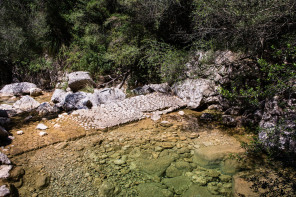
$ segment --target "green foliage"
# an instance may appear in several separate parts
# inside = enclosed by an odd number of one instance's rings
[[[285,48],[278,50],[273,47],[273,59],[268,60],[261,58],[258,60],[257,65],[259,69],[257,74],[259,73],[261,77],[249,84],[245,82],[248,80],[245,76],[241,76],[235,80],[231,83],[230,87],[220,87],[220,93],[232,102],[236,103],[238,102],[244,105],[243,107],[247,108],[249,107],[254,108],[258,108],[261,101],[263,101],[267,98],[271,98],[276,95],[280,96],[286,94],[287,92],[291,92],[295,91],[294,82],[296,78],[296,47],[289,43]]]
[[[216,48],[227,48],[252,52],[257,52],[261,53],[263,48],[264,49],[269,47],[272,42],[277,42],[280,37],[286,35],[288,28],[291,33],[293,27],[295,27],[296,14],[296,6],[294,0],[278,1],[271,0],[263,1],[258,0],[250,1],[222,0],[218,1],[214,0],[193,0],[194,10],[192,13],[193,21],[193,36],[198,40],[213,41]]]

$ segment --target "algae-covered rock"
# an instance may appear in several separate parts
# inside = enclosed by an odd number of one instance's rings
[[[135,165],[134,169],[135,168],[150,175],[162,176],[166,170],[174,160],[175,159],[170,156],[169,155],[167,156],[161,157],[157,159],[150,159],[150,160],[142,158],[137,159],[133,164]]]
[[[189,188],[182,196],[183,197],[214,197],[214,195],[213,195],[208,191],[206,187],[203,187],[196,184],[192,184]]]
[[[170,178],[177,177],[177,176],[181,176],[182,174],[183,173],[174,166],[169,166],[166,171],[166,176]]]
[[[138,197],[172,197],[174,196],[172,192],[167,189],[166,188],[165,186],[159,183],[143,183],[145,184],[141,184],[137,187],[138,193]]]
[[[192,183],[188,177],[184,176],[180,176],[178,177],[170,178],[166,178],[162,181],[169,189],[175,193],[180,195],[184,193],[184,192],[188,190]]]
[[[217,146],[213,146],[203,147],[195,150],[195,155],[194,153],[193,161],[199,165],[206,168],[217,168],[221,162],[225,158],[231,154],[240,154],[244,152],[244,149],[240,148],[240,146],[238,145],[215,145]]]

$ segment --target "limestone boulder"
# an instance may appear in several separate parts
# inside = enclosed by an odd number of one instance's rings
[[[215,85],[213,81],[205,79],[187,79],[185,80],[177,83],[173,85],[172,90],[174,94],[180,98],[186,103],[187,103],[187,107],[192,108],[190,109],[195,109],[199,107],[204,104],[212,104],[216,102],[216,100],[212,100],[208,98],[216,96],[217,96],[217,93]],[[207,98],[210,102],[206,102]]]
[[[107,88],[103,89],[95,90],[94,95],[94,97],[98,103],[102,104],[109,103],[116,101],[121,101],[125,99],[126,97],[125,93],[120,89],[116,88]]]
[[[138,95],[143,95],[154,92],[167,93],[169,93],[171,90],[170,86],[166,83],[161,83],[163,84],[152,84],[144,85],[143,87],[139,87],[131,91],[135,94]]]
[[[95,87],[95,83],[94,82],[90,76],[88,72],[78,71],[79,72],[75,72],[68,74],[68,85],[71,89],[71,90],[75,92],[80,90],[88,85],[94,87]]]
[[[73,92],[67,92],[61,89],[55,89],[55,90],[51,98],[51,102],[55,103],[56,104],[63,105],[65,101],[65,99],[68,95],[72,93]]]
[[[13,105],[13,108],[18,110],[25,111],[29,111],[38,107],[39,107],[40,103],[36,101],[36,100],[29,96],[23,96],[20,100],[16,101]]]
[[[26,94],[30,94],[30,90],[33,88],[37,88],[37,86],[35,84],[27,82],[23,82],[19,83],[15,83],[9,84],[4,86],[0,91],[1,94],[7,96],[19,95]]]

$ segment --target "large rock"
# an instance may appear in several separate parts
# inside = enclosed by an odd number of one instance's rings
[[[37,112],[39,116],[45,117],[52,116],[56,116],[59,112],[59,110],[57,106],[55,105],[53,106],[48,103],[49,102],[44,102],[39,105],[40,106],[36,109],[36,113]]]
[[[208,99],[217,96],[217,93],[216,88],[214,82],[206,79],[186,79],[185,81],[179,82],[173,85],[172,89],[173,93],[183,100],[185,102],[186,102],[188,107],[194,109],[198,108],[199,107],[203,104],[212,104],[218,101],[217,99]]]
[[[63,105],[65,101],[65,99],[68,95],[72,93],[73,92],[67,92],[61,89],[55,89],[55,90],[51,98],[51,100],[53,103]]]
[[[37,88],[37,86],[35,84],[27,82],[23,82],[19,83],[15,83],[6,85],[1,89],[0,93],[2,93],[2,95],[12,96],[15,95],[30,94],[30,90],[33,88]]]
[[[80,109],[87,109],[92,107],[92,104],[89,98],[87,93],[81,92],[75,92],[77,93],[68,94],[65,98],[65,100],[63,106],[64,110],[69,111]]]
[[[68,80],[68,85],[71,89],[71,90],[75,92],[80,90],[88,85],[93,87],[95,84],[91,78],[88,72],[78,71],[79,72],[74,72],[69,74],[68,76],[69,82]]]
[[[273,148],[284,151],[296,153],[296,133],[295,135],[296,124],[295,120],[296,118],[296,109],[295,111],[296,103],[294,98],[287,99],[280,99],[277,95],[271,100],[267,100],[265,103],[264,112],[260,124],[261,130],[259,134],[259,139],[265,146],[269,148]],[[280,107],[280,103],[286,103],[285,108]]]
[[[124,92],[121,90],[117,88],[104,88],[106,89],[99,90],[95,90],[94,94],[94,98],[96,98],[99,103],[102,104],[109,103],[111,102],[124,100],[126,96]]]
[[[23,96],[21,99],[14,103],[13,108],[23,111],[29,111],[36,108],[40,105],[40,103],[36,101],[36,100],[29,96]]]

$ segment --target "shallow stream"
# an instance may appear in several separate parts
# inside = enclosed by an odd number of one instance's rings
[[[186,197],[205,196],[232,196],[232,176],[240,169],[248,167],[239,164],[236,159],[229,158],[231,154],[243,154],[239,141],[214,123],[206,124],[201,123],[197,117],[202,113],[186,110],[184,116],[176,112],[161,116],[162,120],[157,122],[147,119],[108,130],[102,131],[89,131],[85,134],[81,125],[76,125],[69,115],[65,114],[56,119],[40,121],[50,127],[47,131],[48,135],[41,138],[35,128],[37,123],[35,122],[12,131],[13,134],[21,128],[25,134],[20,136],[15,135],[15,142],[6,148],[6,152],[11,155],[13,163],[18,166],[13,170],[14,184],[20,196],[129,196],[160,196],[182,196]],[[70,137],[79,131],[81,135]],[[61,135],[61,133],[69,133],[69,135]],[[22,152],[15,151],[22,149]]]

